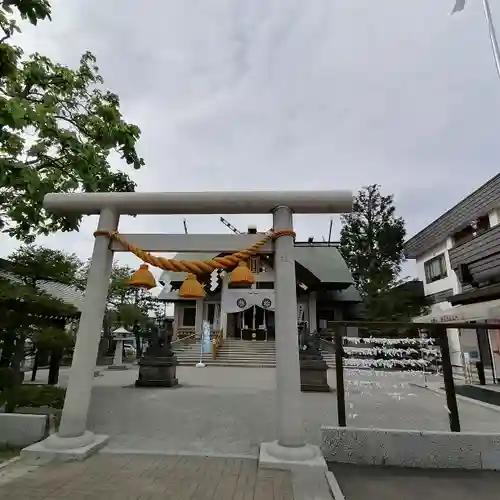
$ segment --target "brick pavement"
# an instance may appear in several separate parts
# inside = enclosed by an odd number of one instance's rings
[[[0,499],[20,500],[169,500],[294,500],[291,472],[258,469],[257,460],[252,459],[222,458],[210,458],[194,456],[126,455],[97,454],[83,462],[55,463],[40,467],[1,485],[0,492]]]

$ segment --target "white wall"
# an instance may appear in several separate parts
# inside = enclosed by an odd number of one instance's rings
[[[491,227],[498,225],[500,222],[500,208],[497,208],[492,210],[492,211],[488,213],[489,221]]]
[[[454,271],[452,270],[448,251],[453,245],[453,241],[450,236],[447,240],[429,250],[416,258],[416,263],[418,278],[423,282],[425,295],[431,295],[448,289],[452,289],[454,294],[460,293],[460,285],[457,277]],[[425,277],[424,263],[428,260],[442,253],[445,253],[445,258],[447,270],[447,277],[431,283],[427,283]]]

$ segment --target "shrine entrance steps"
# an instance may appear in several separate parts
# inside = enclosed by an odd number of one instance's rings
[[[276,364],[276,349],[274,340],[264,341],[249,341],[227,338],[219,349],[217,357],[214,361],[211,353],[203,353],[203,363],[210,366],[227,366],[244,367],[267,368],[275,368]],[[176,351],[177,357],[181,366],[192,366],[200,361],[200,341],[184,347],[179,347]],[[322,354],[330,369],[334,367],[334,354],[323,351]]]

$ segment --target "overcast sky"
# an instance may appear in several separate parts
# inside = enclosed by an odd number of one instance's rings
[[[160,191],[275,189],[358,189],[364,185],[378,182],[386,193],[395,193],[398,213],[406,219],[408,235],[414,234],[499,171],[500,85],[496,75],[480,0],[470,0],[464,12],[449,16],[454,0],[143,0],[52,0],[54,20],[27,30],[18,40],[28,52],[38,51],[73,66],[86,49],[96,54],[106,85],[121,96],[123,116],[143,129],[139,148],[147,163],[142,171],[131,173],[142,191]],[[89,216],[78,233],[60,234],[38,239],[38,243],[76,253],[83,258],[90,256],[96,219]],[[122,218],[121,232],[183,232],[182,217]],[[326,216],[296,217],[296,227],[300,239],[327,237],[330,217]],[[189,216],[187,222],[191,233],[227,231],[216,216]],[[224,215],[241,230],[255,222],[262,231],[272,226],[270,217]],[[18,244],[1,234],[1,255],[7,256]],[[119,260],[135,267],[139,264],[135,257],[120,253]],[[500,27],[500,4],[493,2],[493,14]],[[333,236],[337,240],[340,224],[335,216]]]

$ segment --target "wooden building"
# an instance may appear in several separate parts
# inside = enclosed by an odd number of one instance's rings
[[[187,274],[164,271],[160,278],[160,283],[165,286],[157,298],[174,304],[174,339],[200,333],[206,321],[214,331],[222,330],[225,337],[247,340],[274,340],[275,278],[273,267],[273,256],[271,252],[257,254],[249,260],[249,266],[255,278],[255,284],[245,287],[231,285],[231,272],[214,271],[206,288],[207,294],[205,298],[194,300],[189,300],[179,297],[179,289]],[[340,254],[337,243],[295,242],[297,301],[297,309],[289,313],[296,315],[298,322],[305,324],[308,331],[313,332],[326,328],[328,321],[356,318],[356,305],[360,302],[360,297],[353,285],[352,276]],[[224,254],[212,253],[193,253],[177,254],[175,258],[180,260],[199,259],[210,259]]]

